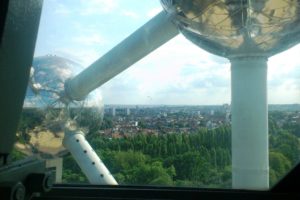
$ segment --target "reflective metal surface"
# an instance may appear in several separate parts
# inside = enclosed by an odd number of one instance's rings
[[[179,0],[161,0],[162,4],[167,12],[171,13],[176,15],[175,20],[184,35],[199,46],[217,55],[226,56],[240,52],[265,53],[268,55],[272,55],[298,43],[300,40],[299,36],[300,30],[299,20],[300,18],[300,2],[297,0],[195,0],[191,1]]]

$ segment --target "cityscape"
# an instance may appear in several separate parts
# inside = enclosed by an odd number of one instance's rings
[[[86,133],[86,137],[94,150],[108,167],[119,184],[157,185],[226,188],[231,188],[232,181],[231,176],[232,169],[231,162],[232,158],[231,147],[232,128],[231,119],[231,107],[228,103],[221,105],[200,105],[196,106],[174,105],[104,105],[102,112],[93,112],[93,109],[86,108],[82,109],[75,108],[71,110],[71,114],[77,113],[77,121],[82,129]],[[50,166],[56,162],[58,173],[56,180],[60,183],[87,183],[88,181],[72,157],[62,146],[64,134],[59,125],[55,121],[59,108],[46,109],[30,108],[24,108],[17,133],[17,141],[13,155],[13,159],[20,159],[26,156],[35,155],[48,160]],[[274,185],[279,180],[300,160],[300,104],[288,104],[280,105],[268,105],[269,111],[269,139],[270,185]],[[53,121],[49,115],[53,115]]]
[[[207,128],[208,130],[215,129],[222,126],[231,125],[231,119],[230,104],[224,104],[222,105],[200,106],[188,106],[152,105],[105,105],[104,110],[104,118],[102,128],[98,133],[102,136],[110,138],[118,138],[134,136],[140,134],[154,135],[175,133],[186,134],[197,132],[200,128]],[[269,105],[269,112],[284,111],[284,117],[276,121],[276,123],[280,128],[288,122],[295,123],[300,123],[300,104],[290,104],[288,105]]]

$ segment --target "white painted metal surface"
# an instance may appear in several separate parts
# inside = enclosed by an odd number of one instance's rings
[[[71,100],[82,100],[87,94],[123,71],[174,37],[179,34],[177,27],[175,26],[166,12],[163,11],[143,26],[136,31],[107,53],[102,57],[96,61],[89,67],[78,75],[66,83],[65,88],[67,96]]]
[[[246,57],[232,58],[231,61],[231,75],[232,80],[231,84],[232,92],[232,157],[232,173],[233,188],[238,189],[257,189],[261,190],[269,188],[269,170],[268,147],[268,120],[267,97],[267,57]]]
[[[73,129],[68,126],[65,131],[65,136],[63,142],[63,146],[70,151],[73,157],[76,161],[85,175],[86,175],[88,179],[91,184],[108,185],[119,185],[106,167],[102,161],[98,156],[85,138],[82,132],[78,130]]]

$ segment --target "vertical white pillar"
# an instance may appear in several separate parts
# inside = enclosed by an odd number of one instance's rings
[[[85,175],[86,175],[88,179],[91,184],[110,185],[119,185],[101,160],[87,141],[83,135],[78,131],[66,131],[65,136],[63,142],[63,146],[70,151],[73,157],[76,161]]]
[[[46,162],[46,168],[51,168],[55,167],[55,183],[62,183],[62,175],[63,163],[63,159],[61,158],[56,158],[52,159],[47,159]]]
[[[267,57],[248,57],[246,56],[242,57],[230,58],[231,66],[232,110],[232,186],[236,189],[257,189],[261,190],[269,188],[269,170],[268,147],[268,119],[267,96]]]

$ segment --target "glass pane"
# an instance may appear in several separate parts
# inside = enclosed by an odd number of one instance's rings
[[[92,0],[88,1],[72,0],[53,0],[44,2],[43,10],[30,81],[18,130],[16,147],[13,153],[15,160],[28,155],[35,155],[47,161],[49,167],[57,167],[57,183],[91,183],[80,167],[101,166],[103,162],[119,185],[155,185],[181,187],[232,188],[233,181],[232,176],[233,171],[238,171],[233,153],[234,129],[232,112],[235,108],[232,102],[232,85],[234,61],[214,55],[196,46],[180,34],[93,92],[83,101],[74,101],[66,107],[66,99],[62,98],[64,83],[78,74],[157,14],[164,9],[158,1],[140,1],[136,0],[120,1]],[[267,83],[268,87],[268,129],[266,133],[269,162],[269,169],[261,173],[266,173],[271,187],[299,162],[300,148],[300,126],[299,61],[297,56],[300,50],[299,45],[269,58]],[[67,137],[66,130],[72,132],[74,127],[85,136],[74,137],[74,143],[62,143]],[[67,149],[74,148],[74,152],[80,151],[78,159],[82,158],[87,159],[78,163]],[[238,39],[231,42],[217,35],[219,41],[227,41],[226,45],[240,46]],[[100,170],[95,173],[96,179],[105,179],[107,174]],[[252,109],[240,108],[243,117]],[[249,177],[257,169],[249,168]],[[242,94],[246,96],[251,93],[250,88]],[[92,150],[85,142],[84,137],[91,144]],[[239,81],[249,80],[249,74]],[[259,82],[254,75],[253,83]],[[102,161],[94,157],[96,153]],[[216,12],[222,8],[220,4]],[[192,12],[185,16],[193,16]],[[256,144],[251,151],[257,149]],[[205,11],[206,16],[211,12]],[[259,42],[258,35],[255,42]],[[261,98],[254,96],[254,100]],[[225,37],[234,37],[230,34]],[[249,139],[246,134],[245,141]],[[70,122],[66,128],[66,122]],[[244,98],[240,96],[237,100]],[[266,49],[262,44],[261,48]]]
[[[268,77],[269,95],[269,150],[270,172],[270,185],[274,185],[279,180],[296,165],[299,164],[300,158],[300,145],[299,141],[300,133],[300,123],[299,119],[300,115],[300,108],[299,101],[300,97],[299,90],[299,84],[300,72],[298,68],[299,64],[298,53],[300,49],[299,45],[287,51],[270,58],[269,63],[269,73]]]

